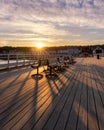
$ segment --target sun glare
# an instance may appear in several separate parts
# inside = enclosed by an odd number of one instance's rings
[[[43,44],[42,43],[38,43],[37,42],[36,47],[40,49],[41,48],[43,48]]]

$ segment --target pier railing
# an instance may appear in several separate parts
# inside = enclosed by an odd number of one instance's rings
[[[19,67],[31,65],[37,62],[39,60],[37,59],[43,58],[41,59],[46,58],[44,59],[48,58],[46,59],[56,58],[61,56],[65,56],[67,54],[62,54],[54,53],[56,54],[52,53],[53,54],[45,53],[37,53],[39,54],[35,53],[37,54],[0,54],[0,70],[2,70],[14,68],[18,68]]]
[[[0,54],[0,70],[13,68],[23,66],[30,65],[36,62],[37,62],[37,61],[40,56],[40,54]],[[41,56],[45,56],[47,55],[43,55]]]

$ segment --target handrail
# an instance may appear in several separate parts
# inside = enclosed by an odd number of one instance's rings
[[[42,54],[43,55],[37,54],[0,54],[0,70],[13,68],[17,67],[22,66],[30,65],[34,63],[42,56],[42,57],[46,57],[45,53],[44,55]]]
[[[7,69],[16,68],[17,67],[31,65],[35,63],[36,62],[38,61],[36,60],[43,59],[49,59],[59,57],[61,56],[58,54],[53,55],[48,53],[47,54],[41,53],[43,54],[38,53],[40,54],[0,54],[0,70]],[[64,54],[63,56],[65,56]]]

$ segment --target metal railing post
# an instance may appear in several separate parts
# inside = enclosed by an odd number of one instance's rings
[[[18,54],[16,54],[16,67],[18,67]]]
[[[8,63],[7,67],[9,70],[10,58],[10,54],[8,54]]]

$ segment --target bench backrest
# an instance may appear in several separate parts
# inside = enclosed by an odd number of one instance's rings
[[[49,64],[48,59],[40,59],[38,65],[40,66],[44,66]]]

